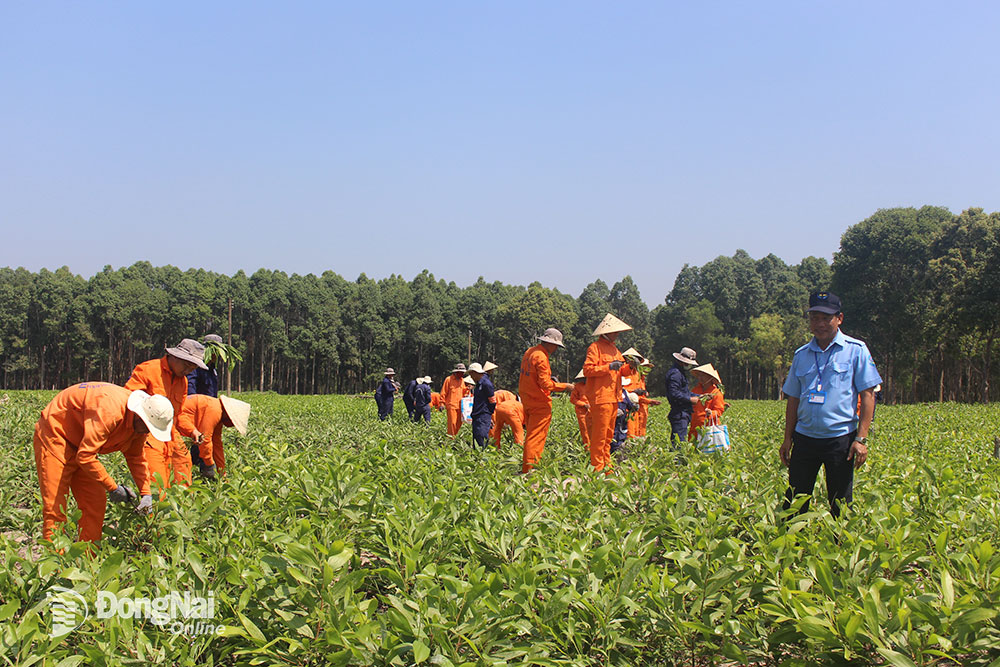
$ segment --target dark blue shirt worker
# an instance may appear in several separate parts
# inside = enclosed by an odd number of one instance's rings
[[[388,367],[384,373],[384,377],[375,391],[375,398],[378,409],[379,420],[384,421],[393,413],[394,399],[394,393],[397,391],[398,387],[394,380],[394,370]]]
[[[834,516],[840,515],[839,501],[852,502],[854,471],[865,463],[868,451],[867,439],[874,411],[875,389],[882,381],[865,343],[845,335],[840,329],[844,319],[840,297],[830,292],[817,292],[810,296],[808,313],[810,330],[815,337],[796,351],[782,390],[787,399],[784,439],[779,451],[781,461],[789,469],[789,487],[785,502],[786,510],[795,495],[811,497],[820,467],[824,467],[831,512]],[[800,511],[807,511],[808,497]],[[859,395],[861,408],[858,414]]]
[[[425,423],[429,424],[431,420],[431,378],[428,376],[415,379],[415,386],[413,392],[413,411],[411,419],[415,422],[419,423],[421,419],[425,420]]]
[[[696,358],[696,351],[685,346],[679,353],[672,353],[675,360],[673,366],[666,372],[666,393],[670,408],[668,417],[671,427],[671,441],[676,449],[679,443],[686,441],[694,403],[699,399],[690,390],[686,371],[698,365]]]
[[[484,371],[482,366],[477,362],[469,365],[469,373],[476,383],[473,393],[473,404],[471,413],[473,437],[477,446],[485,451],[488,436],[492,426],[492,416],[496,407],[495,389],[489,377]]]
[[[216,363],[214,359],[210,362],[206,362],[208,367],[207,369],[203,369],[196,367],[194,371],[187,375],[188,386],[187,395],[200,394],[218,398],[219,382],[219,378],[215,367]],[[221,344],[224,342],[220,335],[210,334],[205,336],[203,340],[207,345],[212,343]]]
[[[405,408],[406,408],[408,416],[411,420],[414,418],[414,392],[418,382],[419,378],[410,381],[406,386],[403,392],[402,396]]]

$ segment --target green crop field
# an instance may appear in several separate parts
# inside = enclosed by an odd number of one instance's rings
[[[651,410],[651,441],[635,444],[610,480],[590,474],[570,405],[560,397],[544,457],[535,474],[518,477],[520,453],[506,435],[504,451],[473,452],[467,426],[456,443],[445,438],[442,412],[428,429],[401,420],[379,423],[370,398],[242,395],[255,406],[247,438],[225,433],[230,473],[225,482],[172,490],[149,519],[109,505],[103,546],[93,554],[61,537],[60,551],[35,545],[41,515],[30,440],[34,421],[53,392],[13,392],[0,407],[0,549],[7,566],[0,571],[0,652],[6,664],[325,665],[710,665],[888,664],[893,665],[1000,665],[1000,462],[992,458],[992,439],[1000,433],[1000,406],[942,405],[879,406],[868,463],[857,476],[854,506],[836,521],[818,491],[810,513],[788,518],[779,512],[786,474],[776,455],[782,432],[783,403],[735,401],[727,417],[735,448],[723,457],[691,455],[681,464],[665,446],[665,410]],[[151,599],[174,592],[214,597],[213,635],[156,625],[149,619],[97,618],[98,593]],[[90,616],[65,636],[50,637],[53,622],[47,592],[72,588],[89,606]],[[103,457],[115,480],[129,480],[121,454]]]

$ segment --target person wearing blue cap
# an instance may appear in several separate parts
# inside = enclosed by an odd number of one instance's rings
[[[830,292],[816,292],[810,295],[808,315],[812,340],[796,350],[782,391],[787,400],[784,439],[779,451],[780,459],[789,471],[789,486],[785,501],[786,510],[795,495],[812,495],[820,467],[824,467],[832,515],[840,516],[839,501],[852,502],[854,471],[865,463],[868,454],[867,441],[875,404],[874,390],[882,381],[864,341],[847,336],[839,329],[844,319],[840,297]],[[808,507],[808,499],[801,508],[804,513]],[[857,410],[860,395],[861,410]]]

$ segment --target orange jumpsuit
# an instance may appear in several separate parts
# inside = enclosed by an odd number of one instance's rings
[[[497,406],[506,401],[517,400],[516,394],[507,390],[496,390],[494,396]],[[495,438],[499,443],[499,438],[496,437],[497,430],[495,414],[494,416],[494,420],[488,435],[491,438]],[[521,444],[520,440],[517,444]]]
[[[711,410],[713,423],[719,420],[726,408],[723,392],[717,386],[699,383],[692,389],[692,393],[712,396],[705,404],[700,401],[693,406],[688,436],[689,441],[695,440],[698,436],[698,430],[706,424],[706,410]]]
[[[497,405],[493,416],[493,437],[497,450],[501,449],[501,439],[503,428],[506,424],[510,428],[516,444],[523,447],[524,441],[524,407],[519,401],[513,401],[506,401]]]
[[[542,455],[551,421],[551,401],[550,392],[555,391],[569,391],[573,385],[553,382],[548,353],[540,343],[528,349],[522,358],[519,381],[519,394],[523,405],[527,432],[523,448],[522,473],[529,472]]]
[[[181,435],[193,439],[195,429],[205,436],[203,440],[198,446],[201,459],[208,466],[215,465],[221,474],[225,468],[225,458],[222,439],[222,426],[232,426],[231,421],[226,416],[220,399],[200,394],[194,394],[187,397],[176,420],[177,428]]]
[[[108,493],[118,486],[96,456],[122,450],[140,495],[150,495],[150,477],[143,453],[144,433],[135,433],[133,426],[135,415],[127,409],[127,401],[131,392],[118,386],[100,382],[86,382],[63,390],[44,409],[35,427],[33,440],[35,460],[42,500],[43,539],[51,539],[55,525],[65,522],[66,494],[71,490],[80,509],[79,540],[92,542],[101,539]]]
[[[627,425],[629,438],[641,437],[646,435],[646,426],[648,418],[649,405],[651,404],[651,400],[645,395],[639,395],[639,408],[633,417],[628,420]],[[637,370],[633,371],[629,375],[627,371],[631,367],[626,366],[622,368],[622,377],[629,377],[632,381],[625,389],[631,392],[636,392],[640,390],[646,390],[646,379],[644,375]]]
[[[621,371],[613,371],[608,367],[612,361],[625,361],[616,346],[605,338],[600,337],[588,347],[583,369],[584,374],[587,379],[585,386],[586,397],[590,405],[590,442],[591,464],[597,472],[610,465],[610,444],[614,436],[614,427],[618,405],[621,395]]]
[[[570,395],[570,401],[573,405],[578,421],[579,428],[584,448],[589,451],[589,434],[590,424],[589,409],[590,407],[585,394],[585,383],[580,382],[575,384]]]
[[[517,401],[517,396],[513,392],[506,390],[495,390],[494,397],[498,405],[503,402],[512,400]]]
[[[167,489],[171,483],[190,484],[192,463],[190,455],[177,429],[176,419],[172,428],[172,438],[170,443],[161,443],[151,436],[147,436],[144,450],[151,478],[159,472]],[[166,355],[160,358],[137,364],[124,388],[131,390],[142,390],[151,395],[158,394],[166,396],[173,406],[175,415],[179,415],[187,394],[187,380],[185,376],[175,376],[170,369]],[[171,481],[168,471],[168,466],[173,469],[173,477]]]
[[[463,378],[461,373],[453,373],[444,380],[441,391],[441,395],[444,402],[447,413],[447,434],[454,437],[459,431],[462,424],[461,405],[461,399],[464,395],[464,385]]]

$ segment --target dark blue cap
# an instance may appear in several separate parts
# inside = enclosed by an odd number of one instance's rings
[[[841,301],[839,297],[831,292],[823,291],[811,293],[809,300],[809,313],[814,311],[832,315],[837,314],[841,312]]]

